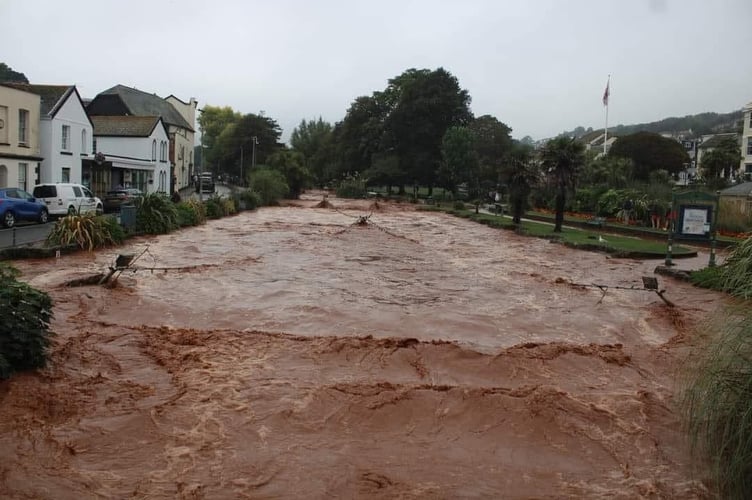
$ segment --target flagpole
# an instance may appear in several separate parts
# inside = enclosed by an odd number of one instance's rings
[[[605,114],[604,142],[603,151],[604,157],[607,153],[608,125],[608,109],[610,93],[610,75],[609,73],[606,90],[604,94]]]

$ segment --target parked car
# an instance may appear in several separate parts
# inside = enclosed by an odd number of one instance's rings
[[[105,212],[112,212],[120,210],[121,205],[133,203],[134,199],[144,195],[139,189],[133,188],[123,188],[112,190],[107,192],[103,201]]]
[[[47,207],[42,201],[38,200],[29,193],[21,189],[15,188],[0,188],[0,220],[4,226],[9,228],[15,226],[17,221],[35,221],[43,224],[47,222],[49,213]]]
[[[103,213],[104,207],[102,201],[97,197],[86,187],[80,184],[68,183],[49,183],[35,186],[33,192],[34,197],[44,202],[47,207],[49,214],[55,216],[64,216],[68,214],[85,213],[95,213],[99,214]]]

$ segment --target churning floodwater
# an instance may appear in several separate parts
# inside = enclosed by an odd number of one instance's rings
[[[677,370],[687,354],[693,325],[723,300],[716,294],[667,278],[660,283],[677,307],[670,310],[654,293],[580,286],[586,284],[642,288],[642,276],[650,275],[657,262],[609,258],[514,234],[443,214],[416,211],[409,205],[330,199],[335,208],[313,208],[321,198],[311,196],[290,206],[260,209],[163,236],[130,240],[126,247],[17,264],[28,283],[50,292],[55,301],[56,344],[49,369],[0,383],[0,496],[11,498],[255,498],[704,497],[706,487],[690,472],[688,451],[675,408]],[[119,252],[140,255],[132,270],[124,271],[114,288],[65,286],[70,280],[105,271]]]

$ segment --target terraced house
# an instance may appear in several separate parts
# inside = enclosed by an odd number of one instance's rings
[[[170,168],[166,190],[169,193],[188,185],[193,168],[194,124],[197,101],[192,98],[186,103],[172,96],[164,99],[155,94],[151,94],[140,90],[122,85],[117,85],[95,96],[86,108],[90,117],[101,116],[117,116],[160,117],[168,132],[168,145],[167,154]]]
[[[167,155],[168,143],[167,130],[160,116],[92,116],[97,153],[91,166],[92,176],[92,190],[100,197],[110,190],[120,187],[136,188],[145,193],[159,192],[169,194],[169,175],[170,167]]]
[[[40,162],[44,159],[40,154],[39,128],[40,106],[40,97],[36,94],[24,90],[20,90],[7,83],[1,83],[0,88],[0,187],[18,187],[28,191],[34,185]]]
[[[85,174],[82,167],[85,159],[92,158],[92,124],[87,115],[79,93],[74,85],[45,85],[18,83],[6,83],[2,85],[38,95],[40,99],[40,114],[37,122],[39,130],[40,153],[43,158],[38,170],[27,185],[64,182],[80,183],[89,186],[91,181]]]

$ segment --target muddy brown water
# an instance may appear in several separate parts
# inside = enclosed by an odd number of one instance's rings
[[[605,293],[576,283],[642,287],[641,276],[650,275],[657,262],[615,259],[501,231],[443,214],[416,212],[407,206],[384,204],[370,212],[368,203],[329,199],[336,209],[312,208],[322,199],[311,196],[289,207],[266,208],[163,236],[133,240],[125,248],[17,264],[27,281],[54,297],[56,342],[49,368],[0,383],[0,497],[7,498],[690,498],[706,497],[706,486],[692,468],[676,408],[676,372],[685,359],[693,325],[723,302],[719,295],[665,278],[658,279],[678,308],[670,311],[654,293],[610,289]],[[115,288],[64,286],[67,281],[104,271],[118,253],[141,253],[137,271],[123,273]],[[352,223],[371,212],[366,226]]]

